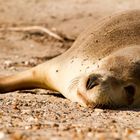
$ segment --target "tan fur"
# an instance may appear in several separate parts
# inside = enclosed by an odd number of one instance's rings
[[[113,106],[140,106],[140,71],[139,73],[140,67],[140,10],[136,10],[134,11],[129,11],[112,16],[102,20],[98,24],[90,26],[88,29],[83,32],[68,51],[61,55],[55,58],[29,70],[25,72],[12,76],[0,79],[0,92],[8,92],[20,89],[33,88],[43,88],[50,89],[61,92],[65,97],[75,102],[79,102],[82,106],[91,106],[96,107],[104,105]],[[93,87],[86,87],[90,76],[93,81]]]

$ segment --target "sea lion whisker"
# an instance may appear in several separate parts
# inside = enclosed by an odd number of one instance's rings
[[[73,79],[70,81],[70,84],[68,88],[68,90],[70,93],[73,88],[78,86],[79,81],[79,77],[77,77]]]

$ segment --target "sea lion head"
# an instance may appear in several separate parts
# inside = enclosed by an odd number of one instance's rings
[[[88,76],[86,77],[84,77],[79,80],[80,81],[78,85],[77,92],[78,95],[81,99],[87,106],[98,107],[114,107],[131,106],[134,102],[134,100],[137,93],[137,83],[132,81],[132,79],[128,81],[130,82],[120,79],[119,79],[113,76],[102,74],[92,74]]]
[[[140,106],[140,80],[139,82],[140,76],[140,59],[139,55],[140,51],[140,47],[132,48],[126,48],[116,52],[116,53],[109,56],[105,58],[98,63],[98,68],[89,73],[84,75],[79,78],[77,86],[77,94],[78,96],[83,102],[86,106],[101,107],[117,107]]]

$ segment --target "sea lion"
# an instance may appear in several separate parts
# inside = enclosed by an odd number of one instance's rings
[[[97,24],[91,26],[81,34],[75,42],[70,49],[69,49],[63,54],[46,62],[26,71],[11,76],[0,78],[0,92],[3,93],[22,89],[26,89],[41,88],[54,90],[59,92],[72,101],[77,102],[84,106],[101,107],[105,105],[113,107],[128,106],[140,106],[140,10],[133,10],[110,16],[104,19]]]

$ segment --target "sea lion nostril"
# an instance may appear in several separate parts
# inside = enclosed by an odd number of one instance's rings
[[[93,76],[89,76],[89,77],[87,81],[86,88],[87,90],[91,89],[96,86],[99,85],[98,80],[97,82],[98,78],[99,77]]]
[[[134,99],[133,98],[135,94],[135,87],[131,85],[124,87],[127,99],[128,103],[131,104],[132,104]]]
[[[124,88],[126,92],[129,96],[134,96],[135,92],[135,87],[131,85],[125,87]]]

